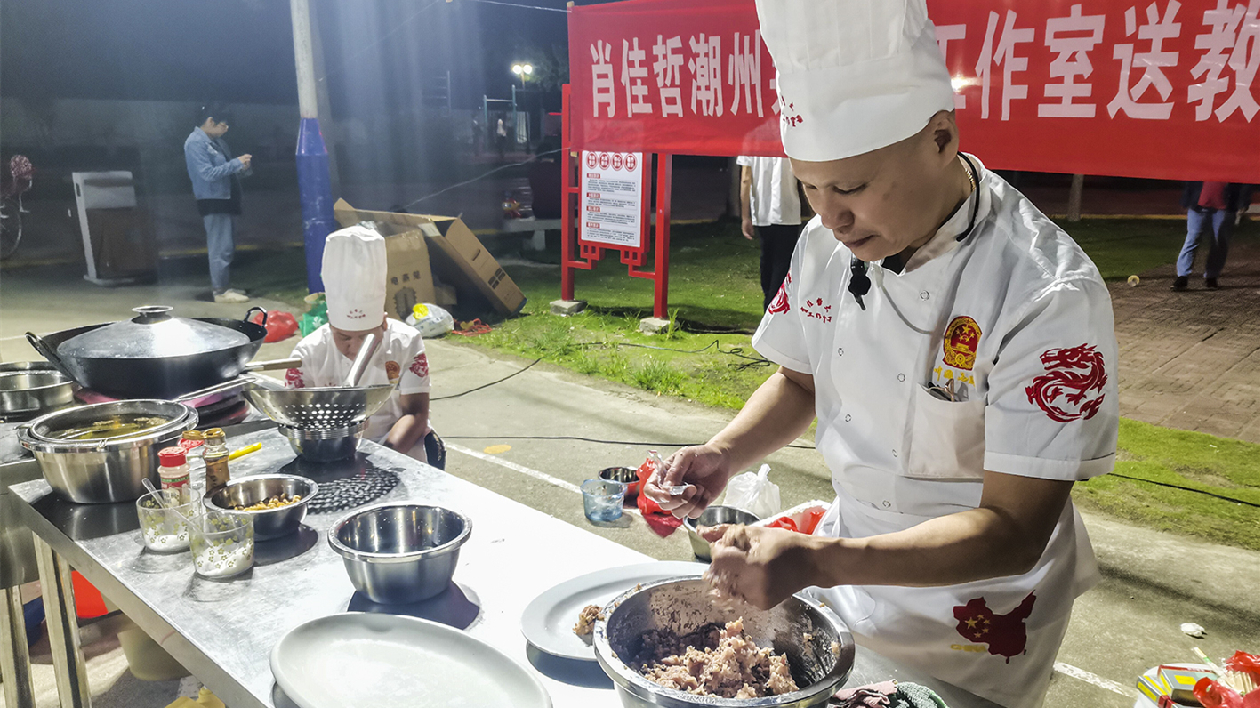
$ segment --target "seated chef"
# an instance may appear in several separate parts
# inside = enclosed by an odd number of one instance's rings
[[[368,228],[353,226],[328,235],[322,262],[322,277],[325,284],[328,322],[299,342],[292,353],[303,360],[302,368],[288,369],[285,382],[289,388],[341,386],[366,337],[374,333],[380,342],[358,385],[398,384],[389,401],[369,419],[363,436],[420,460],[426,461],[424,440],[431,432],[429,425],[430,390],[429,367],[421,335],[413,328],[395,319],[387,318],[385,311],[387,272],[386,247],[383,237]]]

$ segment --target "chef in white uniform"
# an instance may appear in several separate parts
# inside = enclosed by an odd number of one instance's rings
[[[293,355],[302,359],[302,367],[287,370],[286,383],[291,388],[341,386],[367,335],[374,333],[381,342],[358,383],[362,386],[398,384],[388,402],[367,421],[363,436],[422,460],[426,459],[423,440],[430,431],[429,422],[430,387],[429,366],[422,338],[417,330],[397,320],[387,318],[385,311],[387,274],[386,248],[383,237],[371,229],[355,226],[334,232],[326,240],[321,273],[326,289],[328,323],[306,337],[294,348]]]
[[[809,586],[843,617],[860,644],[1005,706],[1032,707],[1042,703],[1074,601],[1099,578],[1087,535],[1069,497],[1074,482],[1108,473],[1113,465],[1118,426],[1117,355],[1109,293],[1094,264],[1062,230],[977,158],[960,152],[951,85],[923,0],[756,0],[762,34],[778,69],[783,147],[817,215],[804,229],[787,278],[752,340],[757,350],[780,366],[727,427],[704,445],[682,449],[669,458],[664,483],[651,483],[644,492],[678,516],[696,516],[722,492],[729,477],[798,437],[817,419],[816,445],[832,474],[836,500],[813,537],[782,530],[723,526],[705,532],[714,547],[710,577],[719,590],[766,608]],[[689,484],[677,497],[664,489]]]

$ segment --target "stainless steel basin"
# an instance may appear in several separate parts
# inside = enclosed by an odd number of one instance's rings
[[[346,570],[354,587],[374,602],[392,604],[416,602],[438,595],[446,589],[452,580],[461,547],[471,535],[472,522],[462,514],[440,507],[402,502],[377,504],[352,513],[336,522],[328,533],[329,544],[343,559]]]

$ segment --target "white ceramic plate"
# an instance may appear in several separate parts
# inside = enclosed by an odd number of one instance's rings
[[[552,702],[546,690],[532,673],[491,646],[447,626],[408,616],[359,613],[346,613],[322,617],[299,626],[284,636],[271,653],[270,665],[277,682],[291,700],[302,708],[413,708],[417,706],[550,708]]]
[[[574,634],[573,629],[581,609],[588,605],[604,606],[614,598],[637,584],[673,577],[701,575],[708,566],[700,563],[673,561],[659,561],[650,563],[604,569],[563,582],[539,595],[525,609],[522,616],[522,632],[531,645],[548,654],[577,660],[596,661],[590,635],[584,638]]]

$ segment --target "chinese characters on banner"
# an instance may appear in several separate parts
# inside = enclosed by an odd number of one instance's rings
[[[954,81],[956,109],[964,150],[977,154],[990,168],[1177,179],[1212,179],[1260,183],[1260,0],[1046,0],[1016,4],[994,0],[928,0],[938,43]],[[591,149],[718,155],[782,155],[778,121],[794,119],[791,100],[776,93],[774,65],[761,39],[753,0],[628,0],[616,3],[573,7],[569,22],[574,146]]]
[[[584,151],[581,155],[581,182],[579,239],[584,242],[608,245],[621,249],[644,250],[645,218],[644,157],[642,153],[599,152]]]

